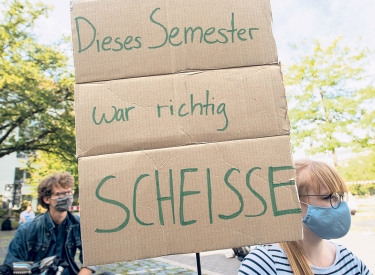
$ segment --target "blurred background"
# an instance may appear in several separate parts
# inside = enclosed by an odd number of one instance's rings
[[[375,57],[375,22],[373,14],[375,1],[327,0],[287,0],[283,1],[271,0],[273,19],[273,30],[283,71],[291,125],[291,139],[294,158],[310,158],[323,161],[335,166],[347,182],[350,192],[348,198],[353,212],[353,230],[375,234]],[[17,228],[20,214],[30,204],[36,214],[44,211],[38,205],[36,197],[36,187],[45,176],[55,171],[70,171],[76,178],[76,191],[72,211],[79,211],[79,200],[77,161],[75,156],[74,103],[74,70],[72,54],[70,19],[70,0],[9,0],[0,2],[0,195],[2,202],[0,210],[0,223],[9,216],[13,229]]]

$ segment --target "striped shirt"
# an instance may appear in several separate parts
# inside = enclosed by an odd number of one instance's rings
[[[239,270],[238,275],[249,274],[266,274],[289,275],[293,273],[286,255],[280,246],[274,245],[261,245],[252,250],[243,260]],[[312,270],[315,275],[363,275],[372,275],[372,274],[361,260],[346,248],[338,244],[334,243],[336,247],[336,257],[333,265],[325,268],[319,268],[311,265]]]

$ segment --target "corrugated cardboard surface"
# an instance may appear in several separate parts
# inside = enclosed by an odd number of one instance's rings
[[[286,112],[287,108],[281,70],[278,65],[270,65],[245,68],[205,71],[194,73],[137,78],[75,85],[75,104],[77,135],[77,153],[79,157],[141,150],[162,148],[206,142],[212,142],[253,138],[284,135],[289,135],[289,123]],[[197,105],[192,112],[192,106]]]
[[[277,53],[271,27],[272,20],[269,0],[228,0],[219,2],[208,0],[154,0],[150,1],[122,0],[87,0],[85,1],[73,1],[71,13],[72,33],[76,82],[79,83],[173,73],[184,71],[225,68],[269,64],[277,62]],[[194,38],[191,37],[194,28]]]
[[[199,252],[247,245],[277,242],[302,238],[302,225],[298,199],[295,186],[281,184],[295,177],[294,170],[289,169],[270,172],[270,167],[285,167],[292,166],[289,141],[289,136],[281,136],[249,140],[233,141],[99,156],[79,158],[81,221],[85,265],[100,264],[154,257],[169,254]],[[281,211],[293,209],[295,213],[275,215],[275,211]],[[160,191],[158,205],[157,184]],[[270,182],[276,185],[271,188]],[[250,175],[246,181],[249,170]],[[272,200],[272,189],[274,196]]]

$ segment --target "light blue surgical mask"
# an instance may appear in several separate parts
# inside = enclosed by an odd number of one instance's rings
[[[324,239],[335,239],[340,238],[346,235],[350,228],[351,224],[351,220],[350,211],[348,206],[345,202],[341,202],[338,208],[314,206],[301,202],[302,203],[308,205],[307,212],[303,222],[308,228],[318,236]]]

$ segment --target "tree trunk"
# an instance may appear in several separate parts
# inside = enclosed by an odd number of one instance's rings
[[[337,158],[336,151],[334,150],[330,151],[332,152],[332,156],[334,167],[338,168],[337,167]]]

